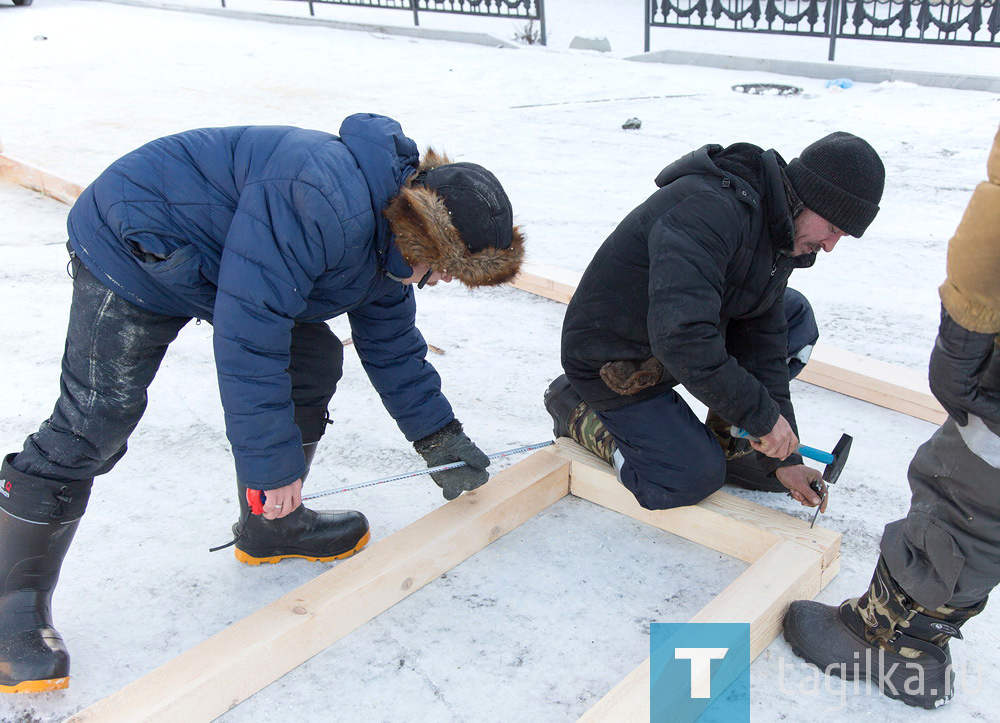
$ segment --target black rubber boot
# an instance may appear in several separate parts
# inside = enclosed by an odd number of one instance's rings
[[[784,636],[795,654],[814,664],[829,675],[836,675],[846,680],[867,680],[873,688],[908,705],[930,709],[946,704],[954,696],[954,676],[948,639],[962,637],[959,627],[985,607],[985,600],[973,608],[957,609],[944,607],[929,611],[905,598],[905,594],[892,579],[881,558],[869,589],[861,598],[845,600],[838,608],[807,600],[794,601],[784,617]]]
[[[261,515],[251,514],[244,484],[237,483],[240,508],[240,521],[233,525],[236,559],[247,564],[276,563],[287,558],[299,558],[315,561],[329,561],[347,558],[362,550],[370,538],[369,524],[364,515],[356,511],[314,511],[302,505],[284,518],[268,520]],[[308,474],[317,444],[305,444],[306,468],[303,481]]]
[[[0,653],[0,692],[9,693],[41,692],[66,688],[69,683],[70,656],[60,635],[53,626],[51,600],[63,560],[73,539],[89,494],[90,480],[79,483],[76,489],[83,492],[82,499],[73,500],[73,485],[63,485],[25,475],[10,467],[9,462],[15,455],[9,455],[0,468],[0,486],[4,490],[0,512]],[[19,515],[46,518],[45,522],[32,521]],[[64,519],[67,513],[76,519]]]
[[[755,455],[753,454],[726,461],[726,483],[735,485],[745,489],[769,492],[788,492],[787,488],[774,476],[770,476],[764,473]]]
[[[570,384],[565,375],[560,375],[546,389],[543,399],[546,408],[554,422],[553,434],[556,438],[567,437],[575,441],[596,456],[614,466],[614,456],[617,451],[617,444],[602,422]]]
[[[713,412],[709,410],[705,423],[712,432],[726,455],[726,482],[749,490],[773,492],[783,492],[788,491],[775,476],[769,476],[762,470],[755,454],[748,440],[732,436],[730,424]]]
[[[544,393],[544,405],[554,422],[553,433],[555,438],[570,437],[570,431],[568,427],[568,421],[571,413],[583,400],[571,385],[564,373],[556,378],[549,386]]]

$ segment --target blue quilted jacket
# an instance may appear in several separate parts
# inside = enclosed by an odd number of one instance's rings
[[[454,418],[436,370],[425,360],[426,345],[416,325],[413,289],[392,279],[409,277],[411,270],[395,247],[383,209],[418,164],[418,149],[392,118],[359,113],[344,120],[339,135],[299,128],[258,126],[198,129],[158,139],[120,158],[86,189],[68,216],[70,246],[96,277],[117,293],[142,308],[165,315],[198,317],[213,322],[215,359],[229,440],[232,444],[239,479],[251,488],[271,489],[291,483],[305,472],[301,438],[293,419],[288,368],[291,329],[296,321],[321,321],[347,313],[355,346],[368,376],[407,439],[414,441],[437,431]]]

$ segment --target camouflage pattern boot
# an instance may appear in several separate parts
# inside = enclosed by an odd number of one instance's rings
[[[788,491],[776,477],[767,475],[761,468],[753,449],[747,439],[733,437],[730,431],[732,425],[710,410],[707,415],[705,423],[715,436],[726,456],[726,482],[749,490],[773,492],[783,492]]]
[[[793,601],[784,617],[784,636],[796,654],[830,674],[849,680],[867,680],[882,693],[909,705],[931,709],[946,704],[953,696],[954,675],[948,642],[952,638],[963,638],[959,627],[984,609],[986,600],[970,608],[940,607],[930,610],[912,601],[893,579],[884,560],[880,557],[868,590],[861,597],[845,600],[838,608],[807,600]]]
[[[585,402],[581,401],[570,413],[568,421],[568,426],[570,437],[595,455],[615,466],[614,456],[617,450],[617,446],[612,436],[601,421]]]
[[[603,424],[570,384],[565,375],[561,375],[550,384],[544,395],[544,404],[554,422],[554,437],[570,437],[586,449],[614,466],[613,458],[617,448],[613,438]]]

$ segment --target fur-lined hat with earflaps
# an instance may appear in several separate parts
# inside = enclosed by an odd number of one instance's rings
[[[447,157],[428,149],[416,174],[410,177],[398,195],[390,201],[384,212],[390,222],[396,245],[407,262],[412,265],[425,264],[434,270],[450,274],[469,287],[498,285],[511,281],[519,272],[524,254],[524,238],[519,228],[514,226],[511,204],[502,186],[493,174],[481,166],[466,162],[452,163]]]

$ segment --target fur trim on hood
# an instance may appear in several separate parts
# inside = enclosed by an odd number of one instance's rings
[[[438,192],[421,184],[420,179],[425,171],[452,163],[447,156],[428,149],[422,160],[417,173],[410,176],[398,195],[391,200],[384,212],[395,235],[395,244],[409,265],[425,264],[437,271],[449,273],[469,287],[490,286],[507,283],[518,274],[524,257],[524,237],[519,227],[514,225],[510,247],[505,249],[488,247],[474,253],[467,247],[453,223],[444,199]]]

